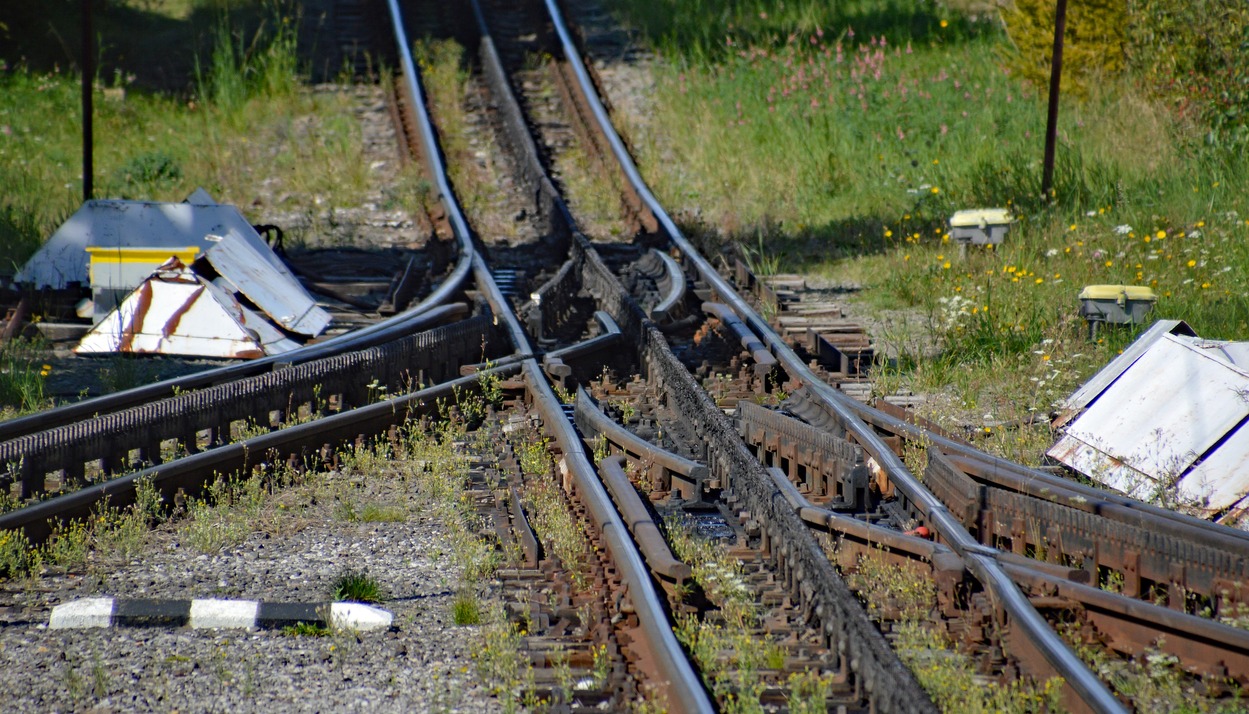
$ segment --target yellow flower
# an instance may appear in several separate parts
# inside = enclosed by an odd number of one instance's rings
[[[1191,268],[1191,267],[1195,267],[1196,263],[1196,261],[1192,259],[1191,259],[1187,262],[1187,266]]]
[[[1112,267],[1113,265],[1113,261],[1109,260],[1108,259],[1105,263],[1105,266],[1108,267]]]
[[[1166,236],[1166,231],[1164,230],[1158,230],[1155,236],[1159,239],[1164,239]]]
[[[1060,273],[1054,273],[1053,278],[1055,279],[1059,279],[1060,277]]]
[[[1143,238],[1143,242],[1147,243],[1151,241],[1151,236],[1147,235]]]
[[[892,231],[888,229],[886,229],[884,234],[886,238],[892,237]]]
[[[949,269],[951,266],[951,262],[947,261],[943,264],[942,268],[945,269]]]
[[[1035,284],[1042,284],[1044,281],[1044,279],[1042,278],[1036,278],[1035,280]]]
[[[934,164],[932,165],[937,165],[939,164],[939,160],[938,159],[934,159],[932,163]]]
[[[905,260],[903,261],[909,261],[909,260],[911,256],[909,254],[905,254],[903,259]]]
[[[944,19],[943,18],[940,22],[940,28],[944,28],[948,27],[948,21]]]
[[[933,188],[932,186],[931,193],[933,194],[937,194],[940,192],[939,188],[934,186]]]
[[[1211,284],[1208,282],[1206,282],[1201,285],[1201,289],[1206,289],[1210,287]]]
[[[1042,356],[1042,361],[1049,361],[1050,359],[1050,355],[1046,354]]]
[[[1204,227],[1204,221],[1199,221],[1195,224],[1197,228]],[[1218,183],[1214,184],[1217,185],[1217,184]]]
[[[1077,229],[1077,225],[1076,224],[1072,224],[1069,228],[1070,231],[1074,231]]]

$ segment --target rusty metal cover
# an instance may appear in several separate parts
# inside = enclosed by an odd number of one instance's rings
[[[164,265],[144,282],[85,336],[74,351],[81,354],[128,352],[245,359],[284,352],[299,346],[271,325],[257,330],[266,320],[238,303],[229,292],[196,275],[175,258]]]
[[[272,252],[243,215],[233,206],[216,204],[147,202],[116,200],[92,200],[84,203],[49,239],[21,269],[14,278],[15,282],[35,288],[65,288],[76,282],[85,287],[89,280],[87,247],[163,247],[183,249],[189,246],[199,246],[202,252],[212,246],[207,235],[236,235],[257,250],[274,269],[294,279],[280,259]]]

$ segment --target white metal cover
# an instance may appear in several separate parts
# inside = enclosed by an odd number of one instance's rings
[[[75,351],[80,354],[125,352],[132,353],[153,353],[226,358],[256,358],[265,353],[257,334],[244,327],[244,308],[227,293],[198,277],[179,262],[171,261],[166,268],[154,274],[129,295],[120,306],[84,336]]]
[[[206,251],[212,245],[206,238],[209,234],[237,236],[255,249],[269,265],[294,280],[293,276],[279,258],[272,252],[243,215],[233,206],[217,204],[170,203],[114,200],[92,200],[86,202],[60,227],[15,276],[15,282],[37,288],[64,288],[75,282],[88,286],[88,256],[84,249],[88,246],[147,247],[165,247],[182,248],[195,245]]]
[[[224,236],[208,236],[211,247],[205,252],[205,257],[219,275],[278,323],[290,331],[311,336],[319,335],[332,319],[327,311],[319,307],[314,300],[295,279],[274,270],[249,243],[232,234]]]
[[[1085,412],[1072,422],[1064,437],[1048,452],[1050,456],[1099,482],[1134,495],[1147,496],[1155,487],[1168,485],[1249,415],[1249,373],[1172,334],[1163,335],[1092,402]],[[1181,482],[1181,492],[1202,500],[1212,492],[1212,469],[1203,469],[1190,484],[1188,475]],[[1207,463],[1216,459],[1217,453],[1207,456]],[[1234,438],[1222,446],[1235,445]],[[1216,476],[1222,482],[1226,474]]]

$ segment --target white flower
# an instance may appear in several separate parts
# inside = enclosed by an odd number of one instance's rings
[[[1121,235],[1125,235],[1132,232],[1133,228],[1127,224],[1123,224],[1118,226],[1114,229],[1117,234]]]
[[[1202,233],[1198,230],[1192,230],[1188,235],[1192,238],[1196,238],[1201,237]]]
[[[1088,217],[1092,217],[1096,215],[1095,211],[1090,210],[1086,212],[1086,216]]]
[[[1046,256],[1049,257],[1053,257],[1057,255],[1059,251],[1056,249],[1052,248],[1046,251]]]

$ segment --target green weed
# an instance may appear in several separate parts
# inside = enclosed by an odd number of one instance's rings
[[[293,625],[289,625],[280,629],[282,635],[293,637],[324,637],[330,634],[329,629],[323,625],[315,623],[298,622]]]
[[[472,593],[459,593],[452,602],[452,619],[455,624],[460,626],[479,625],[482,620],[482,613],[479,601]]]
[[[344,601],[368,603],[380,603],[386,599],[380,582],[368,575],[367,571],[350,569],[350,568],[340,574],[334,582],[331,597],[335,601]]]

